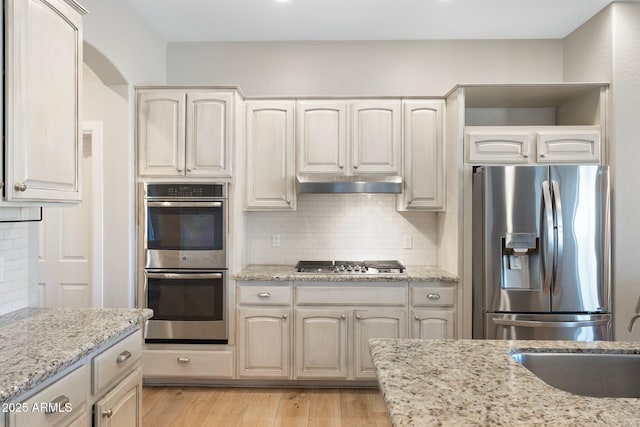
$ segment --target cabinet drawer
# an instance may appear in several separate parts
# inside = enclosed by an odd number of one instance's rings
[[[234,374],[234,356],[232,350],[209,351],[200,351],[188,350],[184,351],[174,350],[145,350],[143,353],[143,377],[156,378],[162,377],[191,378],[233,378]]]
[[[238,288],[238,304],[244,304],[267,305],[289,305],[291,302],[291,286],[256,286],[240,285]]]
[[[413,287],[411,291],[412,293],[412,306],[453,306],[455,302],[455,288],[449,287]]]
[[[407,290],[406,286],[400,287],[369,287],[365,286],[361,287],[341,286],[311,286],[307,287],[301,286],[296,286],[296,303],[300,305],[377,305],[391,306],[396,305],[407,305]]]
[[[83,365],[45,389],[23,402],[28,411],[15,413],[15,426],[33,426],[66,425],[75,419],[81,412],[86,411],[89,378],[87,367]]]
[[[97,394],[106,387],[129,372],[137,364],[141,357],[142,349],[142,332],[139,330],[115,344],[94,358],[92,362],[93,376],[92,393]]]

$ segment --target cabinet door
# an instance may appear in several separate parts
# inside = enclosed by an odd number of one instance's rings
[[[352,164],[350,174],[370,173],[400,174],[401,124],[401,102],[397,100],[373,100],[371,101],[360,101],[352,103],[352,137],[351,146]]]
[[[326,173],[341,174],[345,173],[347,133],[347,103],[337,101],[299,101],[297,105],[297,161],[299,173]]]
[[[6,161],[6,199],[20,201],[80,201],[82,197],[80,177],[82,142],[80,122],[82,67],[82,9],[73,7],[63,0],[6,0],[5,5],[5,109]]]
[[[247,174],[246,191],[246,208],[250,210],[291,210],[295,208],[294,128],[294,101],[247,101],[246,106],[246,136],[247,140],[246,167]]]
[[[238,373],[239,377],[262,377],[289,379],[290,332],[289,311],[288,307],[281,308],[243,308],[238,310],[238,350],[239,356]]]
[[[412,338],[427,339],[448,339],[455,338],[454,325],[455,312],[448,310],[413,310],[412,315],[413,319]]]
[[[401,210],[412,209],[443,210],[445,197],[444,184],[444,150],[443,121],[444,101],[438,100],[416,100],[414,101],[404,101],[404,172],[405,186],[403,194],[399,197]]]
[[[186,95],[184,91],[178,90],[155,90],[138,92],[137,108],[138,116],[138,175],[143,176],[155,176],[160,177],[185,176],[185,105]]]
[[[232,161],[231,157],[233,124],[232,118],[233,106],[233,92],[189,92],[187,96],[186,117],[186,176],[218,177],[231,177]]]
[[[141,407],[142,385],[142,377],[140,368],[137,368],[103,398],[95,403],[94,408],[94,426],[99,427],[132,427],[141,425]]]
[[[598,163],[601,157],[600,136],[600,130],[575,130],[573,131],[543,131],[537,132],[537,161],[541,163]]]
[[[346,379],[348,374],[347,355],[347,310],[333,310],[297,309],[296,314],[295,341],[296,345],[296,379],[320,379],[324,378],[341,379]]]
[[[466,128],[464,136],[468,162],[474,164],[516,164],[529,162],[530,141],[533,136],[527,131],[518,131],[494,129],[488,129],[482,130]]]
[[[354,374],[356,378],[376,378],[375,369],[371,357],[369,349],[368,340],[374,338],[406,338],[407,334],[407,329],[406,325],[407,313],[406,309],[403,310],[354,311]]]

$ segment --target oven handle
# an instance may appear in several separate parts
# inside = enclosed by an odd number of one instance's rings
[[[167,272],[163,273],[151,272],[145,272],[146,277],[153,279],[223,279],[223,273],[171,273]]]
[[[175,201],[147,201],[146,204],[147,207],[164,207],[168,208],[175,207],[207,207],[218,208],[222,207],[222,202],[216,202],[212,201],[208,202],[202,201],[194,202],[196,201],[185,201],[181,202]]]

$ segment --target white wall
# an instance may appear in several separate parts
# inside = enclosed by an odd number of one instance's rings
[[[640,64],[640,41],[640,3],[615,3],[590,20],[564,40],[564,78],[568,81],[602,80],[611,82],[610,107],[610,140],[609,157],[612,168],[612,256],[614,335],[617,340],[637,340],[640,336],[640,325],[636,325],[633,334],[627,332],[628,321],[635,313],[636,305],[640,296],[640,275],[637,265],[640,258],[640,246],[637,242],[640,231],[640,225],[637,220],[640,215],[640,201],[637,196],[637,165],[640,158]]]
[[[239,85],[246,96],[353,96],[360,95],[381,96],[421,95],[442,96],[457,83],[501,82],[557,82],[561,80],[561,40],[524,40],[520,41],[370,41],[306,42],[261,42],[169,43],[167,47],[167,83],[172,84],[206,84]]]
[[[83,35],[84,41],[90,44],[111,62],[129,84],[164,84],[166,75],[166,41],[145,23],[127,0],[78,0],[89,12],[83,19]],[[106,84],[121,84],[125,82],[110,81],[103,77]],[[92,56],[88,56],[87,64],[94,66],[91,62]],[[96,70],[99,75],[101,70]]]

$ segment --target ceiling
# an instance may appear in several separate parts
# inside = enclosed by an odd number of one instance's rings
[[[146,22],[169,42],[208,41],[278,41],[301,40],[412,40],[457,39],[502,39],[563,38],[609,4],[613,0],[291,0],[285,1],[267,0],[128,0]]]

